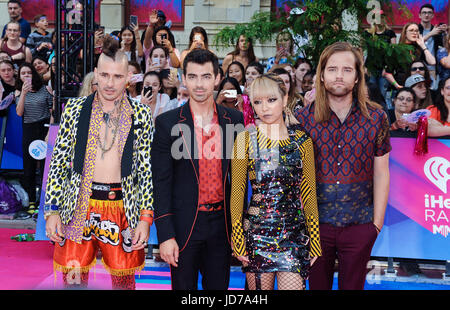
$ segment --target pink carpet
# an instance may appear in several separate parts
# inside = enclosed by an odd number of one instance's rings
[[[49,290],[62,289],[62,274],[59,272],[53,273],[53,261],[52,259],[54,246],[48,241],[41,241],[19,242],[10,239],[10,237],[21,233],[35,233],[32,230],[0,228],[0,290]],[[170,271],[168,267],[147,267],[136,275],[136,290],[171,290],[170,277]],[[89,289],[104,290],[111,290],[111,279],[109,274],[103,266],[100,259],[97,259],[97,265],[89,272]],[[236,278],[238,281],[230,286],[230,290],[241,290],[243,286],[242,273],[240,272],[232,274],[232,279]]]
[[[22,233],[34,233],[34,230],[16,229],[7,229],[1,228],[0,233],[0,290],[34,289],[47,277],[53,274],[52,256],[53,252],[53,247],[51,243],[47,241],[19,242],[10,239],[11,236]]]
[[[53,245],[48,241],[18,242],[9,238],[12,236],[23,233],[34,233],[34,230],[16,229],[10,229],[0,228],[0,290],[29,290],[38,289],[43,290],[62,289],[62,278],[61,273],[57,272],[55,277],[53,270],[52,258],[53,252]],[[91,270],[89,278],[89,289],[111,289],[111,283],[110,276],[104,268],[99,259],[97,265]],[[139,275],[136,275],[137,289],[154,289],[165,290],[170,289],[170,285],[164,284],[139,283]],[[169,277],[169,272],[148,271],[144,270],[139,274],[144,275],[164,276]]]

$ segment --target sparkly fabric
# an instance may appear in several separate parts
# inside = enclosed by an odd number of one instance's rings
[[[135,290],[136,288],[136,284],[135,277],[134,275],[122,276],[115,276],[111,275],[112,283],[112,289],[115,290]]]
[[[244,148],[238,148],[235,143],[235,152],[232,161],[232,171],[236,172],[246,168],[239,164],[238,149],[244,149],[251,160],[247,161],[250,181],[252,188],[252,195],[249,207],[244,214],[244,219],[242,223],[239,219],[239,200],[237,196],[232,197],[233,249],[236,255],[248,255],[250,262],[248,266],[243,268],[244,272],[256,273],[277,272],[290,272],[299,273],[303,278],[307,278],[309,271],[310,250],[314,251],[313,256],[320,256],[321,252],[317,226],[318,222],[317,207],[315,203],[315,189],[310,183],[306,184],[303,179],[305,175],[304,162],[308,163],[307,170],[310,175],[314,176],[313,156],[311,140],[301,131],[290,130],[290,138],[286,140],[272,141],[253,129],[249,129],[251,133],[242,133],[249,138]],[[303,161],[306,146],[309,142],[310,160]],[[304,202],[308,203],[307,218],[311,219],[310,224],[306,221],[303,206]],[[311,246],[309,232],[314,236],[315,246]],[[236,183],[232,191],[243,192]],[[314,199],[308,199],[314,189]],[[245,240],[245,249],[241,247],[243,239]],[[242,135],[236,140],[236,144],[242,139]],[[247,179],[241,176],[237,179]],[[313,200],[315,204],[309,205]]]

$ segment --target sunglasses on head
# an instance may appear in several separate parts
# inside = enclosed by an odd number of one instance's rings
[[[425,69],[425,67],[423,66],[419,67],[413,67],[412,66],[411,71],[424,71]]]

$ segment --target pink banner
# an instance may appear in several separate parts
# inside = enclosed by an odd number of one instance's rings
[[[447,238],[450,231],[450,187],[448,183],[450,179],[450,148],[442,141],[434,139],[429,139],[428,142],[429,153],[423,156],[417,156],[413,154],[415,139],[396,138],[392,138],[393,149],[392,149],[390,162],[391,184],[389,199],[389,204],[414,221],[434,234],[440,234]]]

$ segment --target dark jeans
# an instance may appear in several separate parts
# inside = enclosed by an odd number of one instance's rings
[[[309,288],[313,290],[332,290],[335,261],[337,257],[338,261],[338,288],[344,290],[363,290],[367,271],[367,264],[370,259],[372,248],[378,234],[373,222],[369,223],[344,227],[336,227],[329,224],[320,224],[320,234],[322,250],[322,254],[313,265],[310,271],[309,284]]]
[[[29,197],[29,202],[36,202],[36,177],[38,162],[40,163],[40,173],[39,177],[42,182],[43,171],[44,169],[45,160],[37,160],[30,156],[28,148],[30,144],[35,140],[44,140],[46,136],[49,128],[44,125],[49,123],[49,118],[41,121],[32,123],[22,123],[23,127],[22,145],[23,157],[23,169],[24,171],[22,183],[24,189],[27,193]]]
[[[224,211],[198,212],[197,219],[193,231],[186,247],[180,252],[178,262],[178,267],[171,266],[171,278],[173,290],[197,290],[198,276],[199,270],[202,276],[202,286],[204,290],[227,290],[229,285],[231,258],[231,247],[227,240],[224,215]]]

